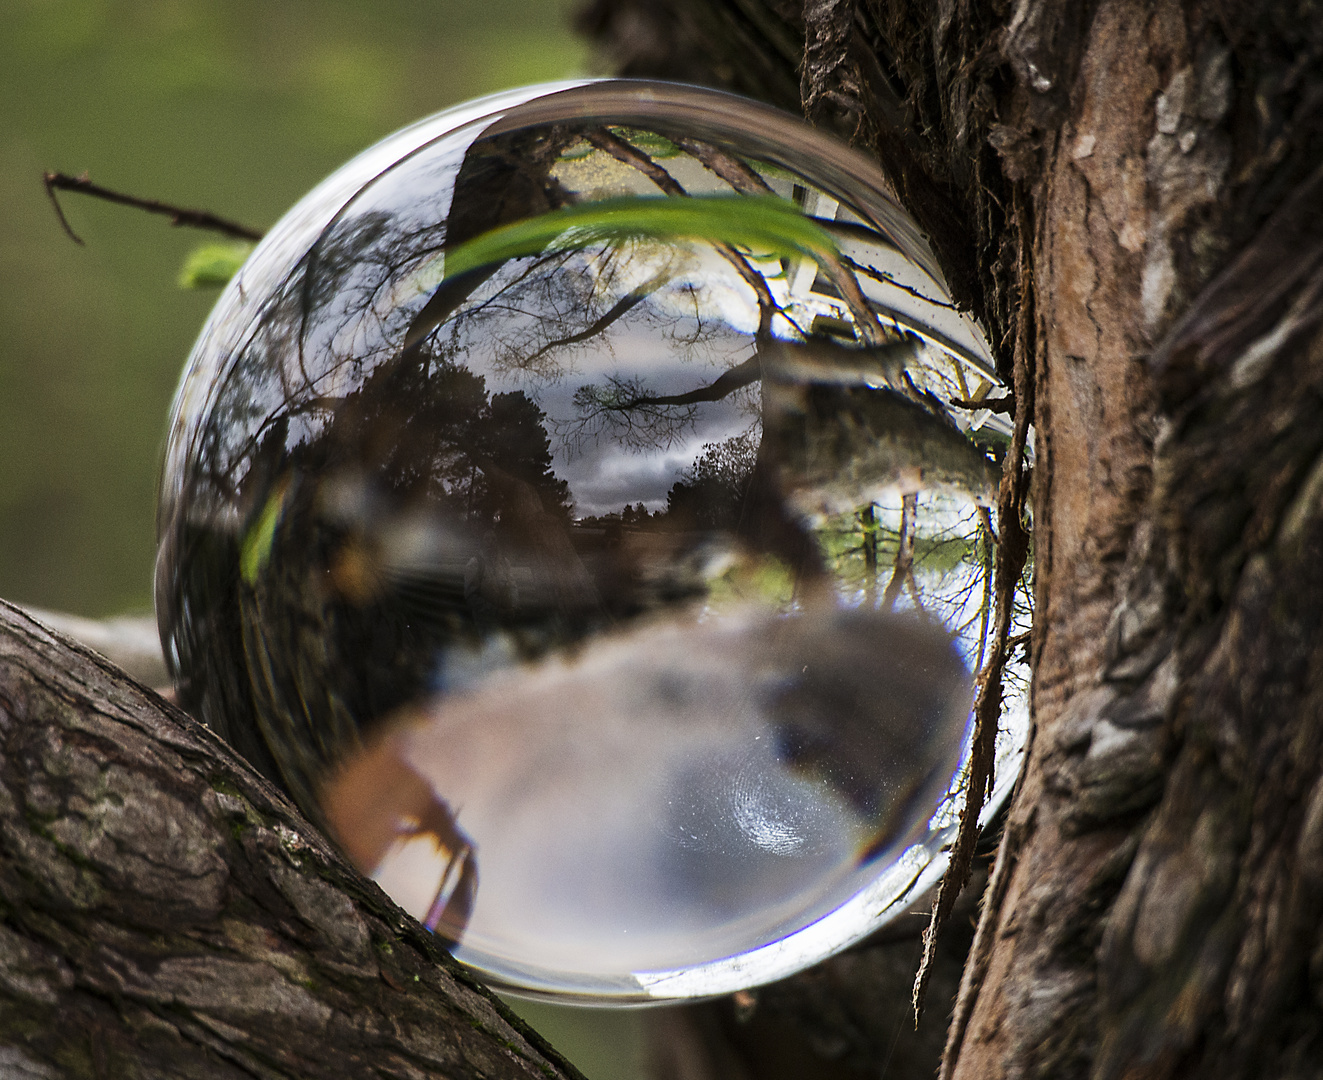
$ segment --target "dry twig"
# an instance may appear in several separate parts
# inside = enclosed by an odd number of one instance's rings
[[[218,216],[208,211],[185,208],[155,200],[145,199],[115,191],[93,183],[86,174],[76,177],[57,172],[45,172],[43,176],[44,187],[64,230],[80,247],[85,242],[74,232],[64,213],[56,193],[61,190],[78,192],[118,204],[170,217],[172,226],[194,228],[216,232],[239,239],[255,241],[262,239],[263,232]]]

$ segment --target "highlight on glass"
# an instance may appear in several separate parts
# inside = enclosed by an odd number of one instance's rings
[[[723,993],[784,976],[855,942],[907,906],[941,874],[955,819],[972,696],[990,625],[994,495],[1010,427],[989,405],[1002,392],[979,328],[953,305],[927,244],[870,161],[786,114],[724,93],[661,83],[608,80],[536,86],[481,99],[417,123],[364,152],[311,192],[267,235],[221,296],[184,372],[170,425],[159,515],[157,617],[184,703],[294,797],[358,865],[487,981],[516,993],[629,1004]],[[1011,699],[998,749],[1003,765],[1021,752],[1024,704]]]

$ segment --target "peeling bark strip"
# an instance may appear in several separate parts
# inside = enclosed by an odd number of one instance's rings
[[[432,938],[347,865],[286,801],[212,734],[88,651],[56,637],[12,607],[0,602],[0,1075],[31,1077],[373,1077],[520,1078],[575,1077],[579,1074],[437,948]]]
[[[990,654],[978,677],[974,708],[975,727],[965,802],[961,809],[959,830],[951,851],[949,866],[938,887],[930,923],[924,935],[925,946],[911,994],[916,1026],[922,1017],[930,968],[936,953],[937,940],[969,880],[980,830],[979,819],[987,796],[994,784],[995,741],[1001,713],[1003,668],[1010,655],[1009,635],[1015,596],[1028,553],[1030,538],[1023,521],[1028,483],[1024,465],[1028,429],[1033,410],[1033,385],[1029,354],[1033,321],[1032,290],[1021,287],[1026,297],[1017,328],[1014,383],[1015,423],[1011,444],[1004,461],[998,501],[998,521],[1000,528],[994,566],[995,618],[990,637]],[[1021,280],[1027,283],[1032,269],[1022,261]],[[976,981],[965,995],[969,1001],[978,992]],[[991,895],[997,897],[1001,882]]]

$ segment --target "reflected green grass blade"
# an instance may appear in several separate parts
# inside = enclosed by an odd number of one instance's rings
[[[445,254],[446,279],[505,260],[553,251],[569,251],[631,238],[670,239],[689,238],[724,244],[768,257],[807,256],[820,260],[837,257],[838,249],[829,233],[801,213],[793,204],[774,196],[759,197],[722,195],[686,197],[624,196],[561,209],[499,227],[463,243]]]
[[[259,575],[269,559],[283,508],[286,485],[280,485],[269,497],[256,520],[248,529],[242,538],[240,552],[240,567],[242,579],[251,586],[256,584]]]

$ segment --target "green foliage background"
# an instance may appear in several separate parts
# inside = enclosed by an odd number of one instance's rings
[[[206,234],[171,228],[161,219],[72,194],[62,197],[67,216],[87,244],[80,249],[62,233],[41,186],[42,171],[84,172],[108,187],[211,211],[265,229],[320,179],[365,146],[408,122],[468,98],[508,87],[587,71],[588,51],[570,29],[571,0],[345,0],[0,0],[0,597],[94,616],[150,611],[156,475],[167,410],[183,362],[217,292],[179,289],[180,267]],[[627,1080],[639,1070],[639,1014],[601,1014],[531,1005],[522,1010],[591,1076]]]
[[[66,213],[88,246],[80,249],[61,233],[41,187],[43,169],[82,173],[109,187],[213,211],[260,228],[269,226],[312,185],[360,149],[409,121],[480,93],[585,71],[588,51],[570,29],[570,0],[320,0],[5,0],[0,5],[0,597],[98,616],[150,607],[155,475],[167,408],[181,366],[216,292],[181,292],[176,283],[186,253],[207,236],[170,228],[164,220],[74,195],[63,196]]]

